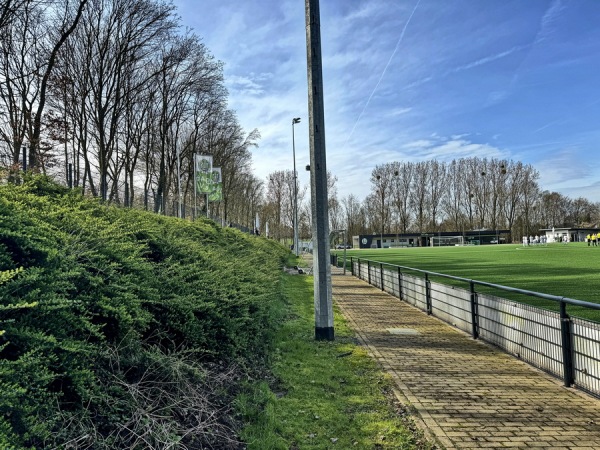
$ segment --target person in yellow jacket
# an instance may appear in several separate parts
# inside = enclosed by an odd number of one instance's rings
[[[588,244],[589,247],[591,244],[591,234],[588,234],[586,237],[586,241]]]
[[[593,233],[591,239],[592,237],[592,244],[593,246],[597,246],[597,234],[595,233]]]

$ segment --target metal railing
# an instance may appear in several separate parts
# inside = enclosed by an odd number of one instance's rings
[[[515,288],[418,269],[369,260],[350,258],[352,274],[357,277],[472,335],[476,339],[480,339],[499,347],[528,363],[563,380],[565,386],[574,386],[600,398],[600,323],[567,315],[567,305],[600,310],[600,304]],[[558,312],[548,310],[478,291],[479,286],[556,302],[559,306]],[[450,279],[465,284],[467,288],[432,281],[431,277]]]

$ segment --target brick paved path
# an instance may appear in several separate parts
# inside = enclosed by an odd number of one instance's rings
[[[398,389],[397,394],[403,402],[412,404],[418,413],[417,422],[448,449],[470,448],[493,449],[519,448],[600,450],[600,400],[562,386],[561,382],[503,352],[476,340],[446,324],[348,274],[341,276],[341,269],[332,268],[333,299],[369,351],[393,377]]]

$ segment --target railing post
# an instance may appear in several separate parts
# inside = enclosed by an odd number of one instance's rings
[[[367,263],[368,275],[368,284],[371,285],[371,277],[370,264],[370,260],[367,261],[368,265]]]
[[[380,263],[380,274],[381,286],[380,286],[382,291],[385,291],[384,285],[383,270],[383,263]]]
[[[470,284],[470,299],[471,307],[472,329],[472,335],[474,339],[478,339],[479,335],[479,326],[478,305],[477,301],[478,299],[477,294],[475,290],[475,284],[471,279]]]
[[[402,285],[402,274],[401,269],[402,268],[398,267],[398,285],[399,287],[398,298],[401,299],[403,298]]]
[[[425,280],[426,300],[426,310],[428,315],[432,315],[432,307],[431,290],[431,286],[429,278],[427,272],[425,275]]]
[[[351,267],[351,275],[354,276],[354,272],[353,257],[350,257]]]
[[[564,385],[569,388],[574,382],[573,352],[572,343],[572,323],[570,318],[566,311],[566,304],[561,300],[560,305],[561,333],[562,342]]]

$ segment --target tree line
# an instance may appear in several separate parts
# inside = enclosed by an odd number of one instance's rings
[[[416,162],[392,162],[376,166],[370,175],[371,191],[363,201],[353,194],[338,199],[334,176],[330,174],[329,195],[330,229],[346,229],[349,236],[364,234],[409,233],[426,233],[446,231],[461,233],[471,230],[510,230],[512,241],[519,242],[523,236],[537,235],[541,228],[584,226],[596,226],[600,218],[600,204],[581,198],[572,199],[560,193],[543,190],[539,184],[539,172],[532,166],[518,161],[472,157],[456,159],[448,163],[435,160]],[[270,174],[266,193],[264,215],[270,221],[273,238],[287,238],[292,234],[293,176],[291,171]],[[306,188],[299,187],[299,227],[301,239],[310,236],[310,208],[305,199]]]
[[[251,149],[261,137],[256,129],[247,134],[239,124],[234,112],[228,108],[222,63],[216,60],[197,35],[181,27],[172,3],[160,0],[4,0],[0,6],[0,162],[15,171],[26,161],[28,170],[56,175],[68,185],[108,202],[129,206],[138,206],[161,213],[182,214],[208,213],[208,205],[194,194],[194,153],[213,155],[214,166],[222,168],[224,201],[210,206],[210,212],[232,221],[249,222],[262,191],[262,183],[251,172]]]
[[[53,174],[66,184],[111,203],[140,207],[159,213],[188,216],[209,214],[229,223],[237,223],[252,229],[257,212],[263,224],[269,223],[271,236],[282,240],[292,235],[294,183],[299,183],[292,171],[275,171],[262,181],[251,170],[251,149],[259,143],[259,130],[245,132],[228,105],[222,63],[216,60],[197,35],[181,27],[172,3],[161,0],[4,0],[0,5],[0,165],[16,173],[26,159],[29,170]],[[558,193],[545,191],[538,185],[539,173],[532,166],[516,161],[480,158],[465,158],[452,161],[392,162],[375,167],[371,174],[371,192],[363,201],[352,194],[338,199],[335,175],[329,174],[330,229],[347,229],[349,234],[461,231],[476,229],[510,229],[513,240],[536,233],[539,228],[597,223],[599,206],[583,198],[571,199]],[[213,155],[214,165],[223,169],[223,201],[209,205],[194,193],[194,153]],[[311,233],[311,217],[307,187],[297,186],[300,236],[307,239]]]

